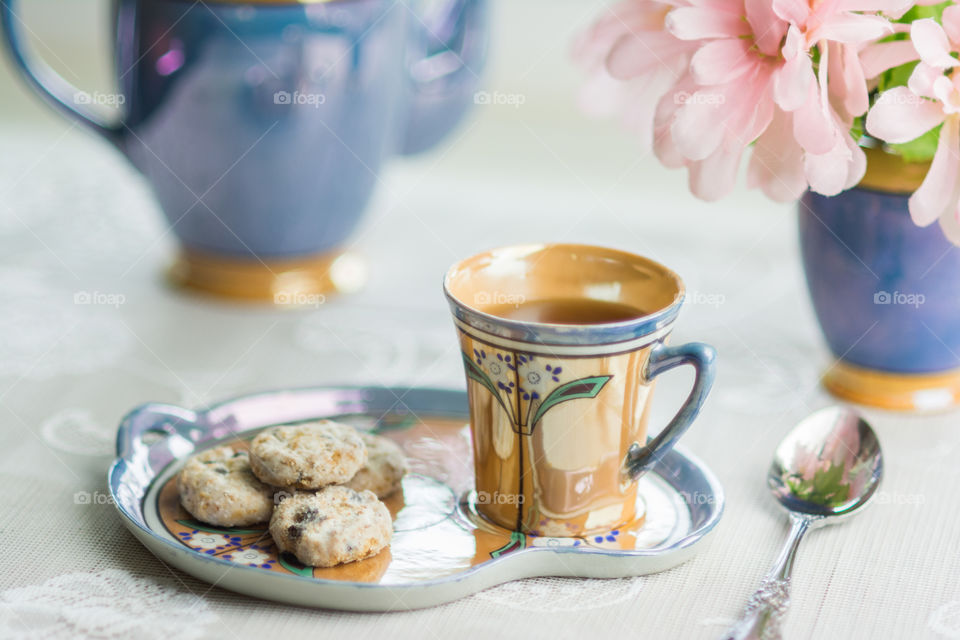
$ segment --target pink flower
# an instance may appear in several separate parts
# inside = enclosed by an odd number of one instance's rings
[[[777,78],[775,95],[778,105],[786,111],[799,111],[795,130],[798,141],[812,153],[826,153],[836,144],[833,138],[837,133],[822,95],[826,85],[826,79],[830,71],[830,88],[835,108],[848,120],[866,112],[869,105],[866,82],[857,56],[856,45],[872,41],[891,33],[892,28],[887,20],[877,15],[856,14],[852,11],[881,11],[893,8],[891,0],[822,0],[818,2],[803,0],[773,0],[773,12],[791,24],[782,52],[786,62]],[[819,64],[819,78],[815,77],[810,52],[815,45],[821,46],[821,56],[829,56]]]
[[[856,47],[890,33],[892,28],[887,20],[879,16],[853,13],[859,11],[898,13],[911,6],[901,0],[824,0],[817,2],[802,0],[773,0],[772,6],[775,15],[790,23],[781,53],[784,61],[775,77],[774,101],[786,113],[775,120],[775,127],[792,129],[792,139],[772,126],[757,143],[748,174],[748,185],[761,187],[768,196],[778,201],[791,200],[799,196],[807,186],[823,195],[835,195],[857,184],[866,172],[866,157],[849,133],[854,118],[866,112],[869,105],[867,83]],[[813,47],[817,47],[820,54],[818,74],[814,73],[811,55]]]
[[[857,456],[860,446],[859,419],[851,417],[836,425],[828,436],[818,457],[829,466],[843,466],[845,470],[843,481],[847,482],[847,474],[857,461]]]
[[[909,0],[625,0],[609,11],[582,39],[577,52],[594,74],[586,92],[585,108],[595,113],[621,112],[666,166],[687,168],[692,193],[709,201],[726,195],[733,187],[745,150],[754,145],[748,168],[748,186],[760,188],[778,202],[797,199],[807,188],[829,196],[858,184],[866,169],[866,158],[850,133],[854,119],[864,114],[869,107],[866,63],[858,53],[861,48],[894,30],[883,14],[897,16],[915,4]],[[869,54],[875,66],[892,57],[888,49]]]
[[[852,45],[833,42],[819,42],[820,66],[818,75],[814,74],[804,34],[793,23],[789,29],[783,50],[785,61],[775,78],[774,98],[780,111],[773,124],[756,143],[748,174],[748,186],[761,188],[768,197],[778,201],[789,201],[798,198],[807,187],[824,195],[835,195],[856,185],[866,172],[866,156],[849,133],[854,118],[865,113],[869,105],[866,84],[856,50]]]
[[[737,171],[745,148],[765,130],[773,118],[772,77],[776,67],[775,56],[787,24],[775,18],[766,3],[753,1],[690,0],[689,5],[676,8],[666,17],[666,29],[677,38],[691,43],[694,53],[685,72],[671,92],[661,98],[654,122],[655,152],[662,163],[671,167],[687,166],[691,191],[701,199],[714,200],[727,194],[735,184]]]
[[[599,116],[620,115],[629,130],[636,132],[644,149],[652,148],[653,120],[657,101],[674,85],[688,64],[696,45],[676,39],[664,30],[664,21],[667,13],[676,6],[684,4],[683,0],[624,0],[612,7],[578,39],[574,49],[575,56],[591,74],[580,95],[580,104],[585,112]]]
[[[778,110],[774,122],[756,142],[748,171],[748,187],[760,187],[766,195],[775,201],[784,202],[795,200],[808,188],[824,195],[835,195],[856,185],[862,178],[866,170],[866,156],[849,133],[850,124],[841,120],[829,104],[826,109],[831,121],[827,126],[833,146],[824,153],[814,153],[803,148],[796,138],[797,126],[798,114]]]
[[[805,443],[798,443],[794,450],[791,467],[799,473],[801,479],[807,482],[813,482],[816,472],[822,468],[821,461],[818,452],[811,448],[807,447]]]
[[[960,72],[957,67],[958,61],[950,53],[960,51],[960,6],[953,5],[943,11],[943,28],[933,19],[918,20],[911,25],[911,41],[921,60],[912,74],[906,87],[896,87],[881,94],[866,118],[866,128],[870,134],[889,143],[902,143],[911,141],[942,124],[937,149],[929,170],[923,182],[910,198],[909,208],[912,219],[918,226],[928,226],[938,219],[946,236],[956,244],[960,244]]]
[[[700,45],[690,61],[691,98],[673,108],[662,99],[655,125],[658,157],[670,167],[682,162],[690,171],[690,189],[701,198],[712,199],[725,195],[732,187],[742,155],[748,145],[757,142],[748,171],[748,186],[759,187],[775,201],[796,200],[807,187],[829,196],[856,185],[866,168],[865,156],[849,133],[853,119],[868,109],[867,88],[856,46],[892,32],[889,22],[880,16],[852,13],[859,10],[882,11],[903,5],[903,0],[825,0],[813,4],[803,0],[690,0],[690,6],[677,8],[665,19],[668,30],[680,39],[697,41]],[[811,50],[816,45],[820,54],[819,75],[814,74]]]

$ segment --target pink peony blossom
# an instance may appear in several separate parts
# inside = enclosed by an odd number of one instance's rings
[[[808,187],[823,195],[835,195],[858,184],[866,170],[866,156],[849,133],[854,119],[867,111],[869,104],[868,88],[857,47],[893,32],[889,21],[879,15],[854,13],[858,11],[901,13],[911,5],[900,0],[772,0],[772,9],[775,15],[789,24],[781,51],[783,61],[774,76],[774,100],[783,113],[757,142],[748,173],[748,186],[759,187],[772,199],[785,202],[797,198]],[[818,74],[814,73],[811,54],[814,47],[818,48],[820,55]],[[793,135],[789,137],[775,127],[789,128]]]
[[[786,62],[777,78],[775,94],[778,105],[786,111],[797,112],[795,135],[804,148],[814,153],[825,153],[835,145],[837,132],[833,126],[822,91],[818,92],[818,83],[826,86],[826,77],[831,70],[829,88],[834,106],[846,120],[866,112],[868,105],[867,85],[857,55],[856,46],[893,33],[890,23],[879,15],[853,14],[854,10],[880,11],[891,8],[886,0],[825,0],[809,3],[805,0],[773,0],[774,13],[791,23],[782,52]],[[819,78],[815,77],[810,52],[815,45],[821,45],[821,55],[829,59],[819,65]]]
[[[574,55],[591,74],[581,93],[580,106],[586,113],[599,116],[620,116],[629,130],[637,134],[644,149],[652,148],[653,120],[657,101],[674,85],[688,64],[695,46],[675,38],[664,29],[664,20],[670,9],[685,3],[681,0],[625,0],[609,8],[591,28],[581,35],[574,47]]]
[[[957,59],[950,54],[960,52],[960,6],[953,5],[943,11],[943,27],[931,19],[918,20],[911,25],[910,39],[920,60],[906,86],[895,87],[881,94],[866,117],[866,128],[870,134],[889,143],[907,143],[942,124],[937,149],[925,180],[909,199],[909,208],[912,219],[918,226],[927,226],[938,220],[946,236],[956,244],[960,244],[960,72]]]
[[[780,44],[789,24],[774,15],[769,0],[691,0],[690,5],[672,10],[666,18],[666,29],[676,37],[697,44],[686,74],[678,83],[675,94],[661,99],[655,122],[656,153],[667,166],[685,165],[689,172],[691,192],[703,199],[714,200],[726,195],[733,187],[742,156],[748,145],[759,137],[770,125],[774,118],[773,77],[783,60],[778,60]]]
[[[856,185],[865,171],[865,156],[849,133],[853,120],[868,109],[867,76],[858,48],[894,30],[882,14],[897,16],[914,4],[904,0],[625,0],[602,19],[583,38],[577,52],[595,72],[585,100],[591,111],[609,111],[609,104],[618,103],[625,112],[636,114],[632,121],[665,166],[688,168],[691,191],[707,201],[721,197],[732,189],[745,151],[752,143],[755,147],[748,168],[748,186],[761,188],[768,196],[782,202],[798,198],[808,187],[829,196]],[[818,72],[814,73],[813,50],[819,54]],[[631,82],[611,92],[615,80]]]

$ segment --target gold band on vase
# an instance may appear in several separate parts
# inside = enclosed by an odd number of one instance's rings
[[[844,362],[837,362],[823,375],[823,385],[835,396],[856,403],[890,410],[909,411],[936,411],[949,409],[960,404],[960,369],[931,374],[917,374],[895,373],[858,367]]]
[[[864,176],[858,186],[864,188],[889,193],[908,195],[913,193],[920,185],[924,179],[930,166],[931,162],[907,162],[899,155],[885,151],[880,147],[865,147],[864,151],[867,158],[867,168]]]

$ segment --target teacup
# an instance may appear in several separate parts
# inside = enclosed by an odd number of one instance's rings
[[[392,155],[419,152],[442,140],[473,104],[486,49],[486,0],[447,0],[443,2],[379,0],[206,0],[114,0],[118,94],[90,94],[71,87],[26,50],[16,0],[0,1],[0,26],[13,61],[33,87],[53,105],[114,144],[148,180],[183,251],[173,276],[188,287],[232,297],[286,301],[303,294],[354,287],[357,270],[337,259],[358,223],[378,182],[382,163]],[[97,114],[112,108],[118,113],[110,122]]]
[[[475,470],[477,511],[495,525],[536,535],[563,537],[606,531],[638,520],[637,480],[676,444],[700,411],[715,375],[715,349],[701,342],[669,347],[667,341],[684,299],[683,282],[673,271],[651,260],[614,249],[572,244],[546,244],[504,248],[476,255],[453,266],[445,277],[444,289],[454,316],[467,378]],[[647,440],[647,424],[655,377],[685,363],[697,372],[691,393],[675,417],[653,439]]]

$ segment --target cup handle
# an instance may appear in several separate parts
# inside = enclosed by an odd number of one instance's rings
[[[417,53],[408,68],[410,91],[409,111],[401,137],[400,153],[406,155],[427,150],[442,140],[460,121],[467,110],[475,101],[475,95],[485,61],[488,37],[488,0],[447,0],[428,15],[417,15],[413,18],[419,38]]]
[[[658,342],[653,346],[645,367],[644,378],[649,381],[664,372],[682,365],[691,365],[695,370],[695,378],[692,390],[676,415],[662,431],[643,446],[635,442],[628,451],[624,469],[631,480],[636,480],[648,471],[668,452],[673,448],[692,423],[699,413],[714,381],[716,370],[716,352],[714,348],[704,343],[694,342],[678,346],[669,346],[662,342]]]
[[[38,57],[34,56],[24,47],[19,26],[22,22],[17,12],[18,0],[5,0],[0,3],[0,29],[8,51],[15,66],[37,93],[56,109],[83,124],[119,148],[122,148],[122,125],[109,123],[90,109],[84,107],[80,97],[88,95],[74,87],[60,76]]]

